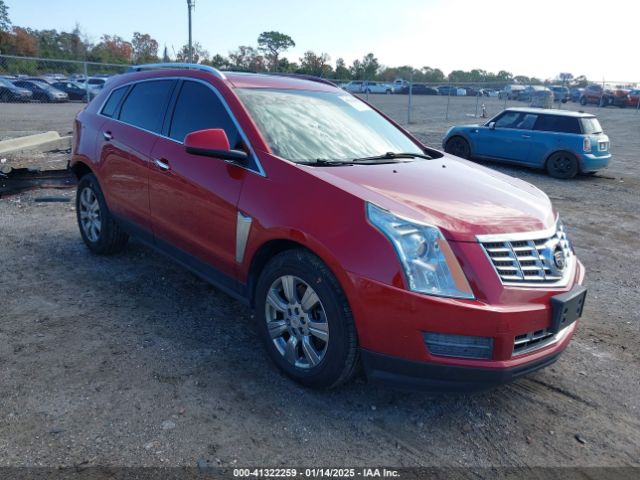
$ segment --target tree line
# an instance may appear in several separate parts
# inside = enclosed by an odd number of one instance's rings
[[[542,79],[519,75],[515,76],[510,72],[502,70],[496,73],[475,69],[469,71],[455,70],[446,75],[441,69],[427,66],[416,68],[412,66],[389,67],[382,65],[373,53],[368,53],[348,65],[343,58],[337,58],[334,67],[329,54],[307,50],[295,62],[283,55],[297,44],[289,35],[275,31],[267,31],[260,34],[255,45],[241,45],[226,55],[216,54],[212,55],[197,41],[192,46],[192,61],[221,69],[260,72],[282,72],[312,75],[339,80],[369,80],[392,81],[398,78],[428,83],[502,83],[543,84]],[[117,35],[102,34],[98,42],[91,42],[78,25],[70,32],[51,29],[40,30],[11,25],[5,0],[0,0],[0,53],[12,55],[118,64],[132,64],[176,61],[185,63],[189,58],[189,48],[187,44],[170,52],[166,46],[159,53],[159,42],[146,33],[135,32],[129,41]],[[57,69],[69,73],[79,70],[79,66],[61,64]],[[571,80],[571,86],[585,86],[588,80],[582,76]],[[28,65],[23,63],[18,65],[30,69],[52,69],[40,64]]]

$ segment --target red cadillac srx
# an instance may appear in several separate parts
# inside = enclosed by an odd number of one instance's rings
[[[333,388],[349,380],[362,368],[370,379],[416,388],[477,389],[512,380],[553,363],[569,343],[585,303],[584,269],[548,196],[530,184],[426,146],[371,105],[319,78],[224,72],[198,65],[159,64],[138,66],[108,82],[101,94],[76,116],[71,167],[78,177],[77,214],[82,239],[93,252],[106,255],[123,249],[130,235],[167,255],[255,310],[256,328],[270,357],[284,373],[306,386]]]

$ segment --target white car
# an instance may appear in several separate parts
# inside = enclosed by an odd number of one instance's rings
[[[386,83],[382,83],[373,81],[369,81],[364,83],[363,89],[363,93],[373,93],[390,94],[394,93],[394,89],[392,85]]]
[[[393,86],[389,84],[374,81],[370,81],[354,80],[346,84],[343,88],[347,91],[353,93],[377,93],[390,94],[394,92]]]

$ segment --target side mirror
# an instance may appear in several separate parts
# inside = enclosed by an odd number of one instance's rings
[[[186,135],[184,142],[186,152],[191,154],[241,162],[248,158],[248,154],[243,151],[230,149],[230,145],[226,134],[223,129],[206,129],[193,132]]]
[[[495,130],[495,122],[490,122],[488,125],[489,129],[491,130]]]

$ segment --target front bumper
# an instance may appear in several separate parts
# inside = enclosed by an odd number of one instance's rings
[[[382,383],[403,389],[449,392],[479,391],[512,381],[553,364],[558,358],[568,343],[569,336],[560,348],[528,362],[509,367],[497,368],[469,367],[410,361],[400,358],[372,352],[365,350],[361,350],[361,356],[366,375],[370,381]]]
[[[575,271],[567,287],[550,289],[514,287],[504,287],[496,293],[491,303],[480,300],[462,300],[421,295],[368,279],[351,275],[355,288],[356,300],[350,299],[354,311],[365,370],[370,379],[409,387],[445,390],[476,390],[507,382],[553,363],[568,344],[577,326],[575,322],[547,342],[543,342],[537,347],[519,353],[514,350],[517,337],[548,329],[552,323],[551,297],[570,291],[576,285],[583,284],[584,268],[578,260]],[[484,337],[492,338],[492,349],[490,357],[483,359],[435,355],[430,352],[423,335],[427,332],[454,335]]]

